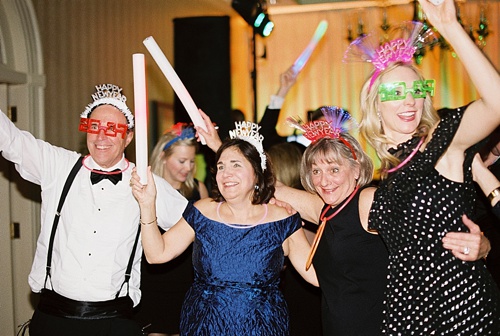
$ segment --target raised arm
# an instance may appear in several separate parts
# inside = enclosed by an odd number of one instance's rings
[[[282,201],[287,203],[291,205],[300,215],[303,219],[313,223],[318,223],[322,208],[323,208],[324,204],[323,200],[317,195],[310,193],[306,191],[293,188],[280,184],[278,185],[276,184],[275,197],[278,201]]]
[[[498,104],[498,92],[500,92],[500,76],[497,70],[470,38],[467,33],[458,21],[455,5],[453,0],[445,0],[443,4],[436,6],[432,4],[427,0],[418,0],[428,20],[450,44],[458,56],[467,71],[468,75],[481,97],[480,99],[474,102],[469,106],[464,115],[463,120],[451,145],[457,149],[464,150],[489,135],[500,123],[500,104]]]
[[[276,128],[280,112],[286,96],[295,83],[298,75],[291,65],[284,73],[280,74],[280,85],[276,94],[270,97],[270,101],[259,123],[260,128],[260,134],[264,136],[263,146],[266,149],[270,147],[275,143],[284,142],[285,137],[282,137],[277,133]]]
[[[500,189],[500,182],[494,174],[489,170],[481,159],[479,155],[480,154],[476,154],[472,166],[472,168],[474,179],[481,189],[491,202],[491,206],[495,206],[500,199],[500,192],[497,191]]]
[[[182,218],[169,230],[162,235],[157,225],[156,204],[156,186],[151,171],[151,167],[148,167],[147,177],[148,181],[148,185],[142,185],[134,167],[130,184],[132,188],[132,193],[138,202],[140,209],[141,239],[142,244],[146,258],[150,263],[163,263],[172,260],[183,252],[194,241],[194,232],[187,222]]]

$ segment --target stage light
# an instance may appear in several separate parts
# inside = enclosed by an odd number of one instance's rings
[[[265,0],[232,0],[232,6],[236,11],[254,30],[257,33],[263,37],[266,37],[270,35],[274,27],[274,23],[270,19],[269,15],[267,14],[267,10]]]

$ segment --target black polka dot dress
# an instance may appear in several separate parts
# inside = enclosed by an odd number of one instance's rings
[[[376,192],[369,219],[370,228],[378,230],[389,251],[389,271],[384,312],[383,334],[396,335],[500,335],[500,294],[497,287],[482,261],[466,262],[460,260],[442,246],[442,239],[448,231],[468,231],[461,219],[462,214],[472,215],[475,195],[470,167],[474,152],[473,147],[467,151],[464,166],[464,183],[454,182],[440,175],[434,168],[438,160],[452,140],[462,117],[462,109],[447,110],[424,151],[416,154],[408,164],[389,175]],[[415,138],[399,146],[393,153],[405,159],[421,139]]]

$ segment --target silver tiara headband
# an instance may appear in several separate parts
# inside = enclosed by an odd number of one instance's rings
[[[230,139],[240,139],[246,141],[254,146],[257,150],[260,156],[261,160],[261,167],[263,171],[266,169],[266,164],[267,160],[266,155],[263,148],[262,142],[264,138],[263,136],[259,134],[260,126],[256,123],[245,121],[235,122],[235,129],[229,131]]]
[[[81,113],[80,118],[88,118],[92,111],[97,107],[101,105],[111,105],[115,107],[123,113],[127,120],[127,126],[129,130],[134,128],[134,118],[131,112],[126,103],[127,97],[121,93],[123,89],[113,84],[104,84],[100,85],[95,85],[96,91],[92,96],[93,102],[86,106],[85,110]]]

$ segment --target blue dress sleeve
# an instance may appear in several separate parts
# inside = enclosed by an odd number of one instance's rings
[[[284,239],[288,238],[291,235],[302,227],[302,221],[300,216],[299,213],[297,213],[293,215],[284,219],[284,223],[285,223],[283,232],[285,233]]]
[[[198,209],[194,206],[194,201],[189,201],[182,215],[182,216],[190,226],[194,229],[198,221],[197,219],[201,214]]]

